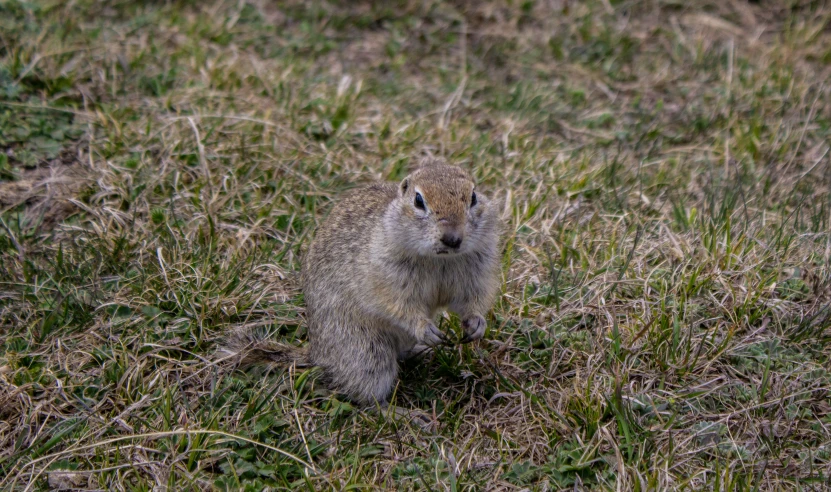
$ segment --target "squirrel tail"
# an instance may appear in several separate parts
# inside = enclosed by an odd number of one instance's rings
[[[306,348],[283,344],[258,333],[248,330],[238,329],[230,334],[225,340],[220,349],[218,355],[223,359],[236,362],[237,367],[248,367],[256,365],[278,365],[282,366],[294,364],[299,367],[307,367],[311,366]]]

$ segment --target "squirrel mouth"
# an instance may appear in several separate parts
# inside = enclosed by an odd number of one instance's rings
[[[435,254],[439,256],[443,255],[447,255],[452,256],[459,253],[459,251],[458,250],[444,249],[437,249],[439,250],[435,250]]]

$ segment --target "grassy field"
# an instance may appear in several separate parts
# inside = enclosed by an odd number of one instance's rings
[[[0,416],[0,490],[64,488],[126,490],[261,489],[548,490],[829,490],[831,481],[831,5],[823,1],[529,0],[266,1],[0,1]],[[316,226],[340,191],[376,179],[400,180],[415,158],[437,154],[468,169],[503,206],[507,229],[502,290],[483,342],[439,350],[428,362],[406,364],[393,403],[430,414],[429,427],[354,407],[326,391],[312,370],[238,370],[216,356],[229,329],[249,329],[291,343],[304,344],[303,300],[297,277],[300,259]],[[458,331],[458,319],[446,318],[442,327]]]

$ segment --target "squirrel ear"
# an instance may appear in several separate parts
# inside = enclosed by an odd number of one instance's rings
[[[401,183],[400,188],[400,194],[403,196],[406,192],[409,186],[409,177],[404,179]]]

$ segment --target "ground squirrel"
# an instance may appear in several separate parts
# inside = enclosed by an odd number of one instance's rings
[[[246,353],[244,360],[269,360],[280,363],[295,361],[321,367],[327,384],[357,403],[386,405],[397,379],[398,361],[444,342],[446,336],[433,324],[436,313],[447,308],[459,315],[467,342],[481,338],[486,328],[485,316],[495,300],[500,284],[500,224],[497,207],[474,188],[472,177],[461,168],[434,161],[423,165],[398,183],[378,183],[348,192],[334,204],[329,216],[319,228],[304,258],[301,273],[308,322],[309,350],[249,339],[240,351]]]

